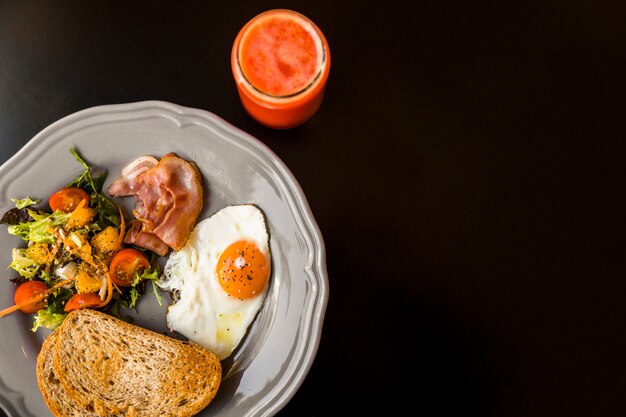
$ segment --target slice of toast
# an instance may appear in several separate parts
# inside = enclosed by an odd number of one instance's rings
[[[53,360],[56,376],[69,397],[86,410],[91,410],[99,416],[124,415],[128,417],[141,417],[168,416],[185,417],[194,415],[203,409],[213,400],[221,381],[221,364],[217,356],[199,345],[174,339],[122,321],[106,314],[90,309],[72,311],[57,331]]]
[[[49,409],[55,417],[98,417],[98,415],[84,408],[71,399],[67,394],[56,375],[53,364],[54,350],[56,346],[56,341],[57,333],[53,331],[46,339],[43,344],[37,359],[36,371],[38,384],[44,399]]]

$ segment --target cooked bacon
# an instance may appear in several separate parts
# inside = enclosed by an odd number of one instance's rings
[[[183,160],[173,153],[167,153],[155,164],[156,159],[149,157],[138,158],[125,167],[122,171],[122,176],[114,181],[107,190],[110,195],[117,197],[133,195],[135,198],[134,215],[141,223],[142,229],[133,231],[136,235],[127,238],[133,241],[135,245],[152,250],[141,244],[151,245],[150,233],[175,250],[180,250],[186,242],[202,209],[203,201],[203,192],[201,175],[195,163]]]
[[[161,256],[165,256],[169,250],[169,246],[160,239],[154,234],[150,232],[144,231],[144,227],[141,221],[134,219],[129,222],[129,229],[124,238],[124,243],[131,244],[147,249]]]

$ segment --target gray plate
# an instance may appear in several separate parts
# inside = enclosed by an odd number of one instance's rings
[[[122,167],[137,156],[152,155],[158,157],[173,151],[183,158],[196,161],[203,175],[207,195],[201,219],[230,204],[255,203],[267,214],[273,265],[270,288],[264,304],[243,342],[231,358],[223,361],[224,375],[218,396],[199,416],[271,416],[281,409],[296,392],[309,370],[318,348],[328,296],[328,282],[323,240],[301,188],[288,169],[273,152],[256,139],[208,112],[158,101],[135,103],[94,107],[71,115],[51,125],[38,134],[0,168],[0,215],[14,206],[10,198],[31,197],[45,201],[50,194],[81,173],[82,169],[69,152],[70,147],[74,147],[93,168],[107,170],[109,174],[105,187],[120,173]],[[36,357],[48,330],[31,333],[32,316],[17,312],[0,319],[0,406],[10,417],[51,416],[38,389],[35,372]],[[17,275],[7,268],[11,261],[11,248],[23,246],[23,241],[6,233],[6,225],[0,229],[0,309],[12,305],[14,285],[8,280]],[[166,294],[160,307],[150,289],[141,300],[134,316],[138,325],[160,332],[166,331],[165,310],[170,300]],[[132,208],[132,198],[117,200],[127,211]]]

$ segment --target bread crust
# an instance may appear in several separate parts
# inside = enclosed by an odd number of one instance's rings
[[[42,346],[39,354],[37,358],[36,372],[38,385],[48,408],[55,417],[98,417],[98,415],[87,410],[79,405],[68,396],[57,377],[53,364],[53,358],[56,341],[57,333],[53,332],[47,337]]]
[[[84,309],[71,312],[60,327],[47,338],[37,359],[37,376],[40,389],[46,403],[55,417],[97,417],[124,416],[142,417],[163,416],[190,417],[201,411],[214,399],[221,381],[222,369],[218,357],[206,349],[193,343],[179,340],[127,323],[106,314],[93,310]],[[74,406],[79,410],[78,415],[69,408]],[[52,380],[59,383],[51,385]],[[47,380],[53,374],[54,379]]]

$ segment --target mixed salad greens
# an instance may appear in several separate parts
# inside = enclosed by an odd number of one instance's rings
[[[107,175],[106,171],[94,176],[90,167],[73,148],[69,150],[84,169],[83,173],[64,187],[51,195],[48,200],[49,210],[36,209],[40,201],[29,198],[12,199],[16,206],[4,214],[0,222],[8,225],[8,233],[19,237],[26,243],[26,247],[13,248],[10,267],[20,275],[12,280],[17,286],[14,297],[15,305],[0,312],[0,317],[17,310],[30,314],[35,314],[32,331],[42,328],[54,329],[59,326],[70,311],[80,308],[97,308],[123,319],[120,308],[135,308],[138,299],[145,291],[145,280],[152,282],[154,293],[161,305],[155,282],[159,275],[156,254],[136,247],[126,247],[123,242],[126,224],[122,210],[101,193]]]

